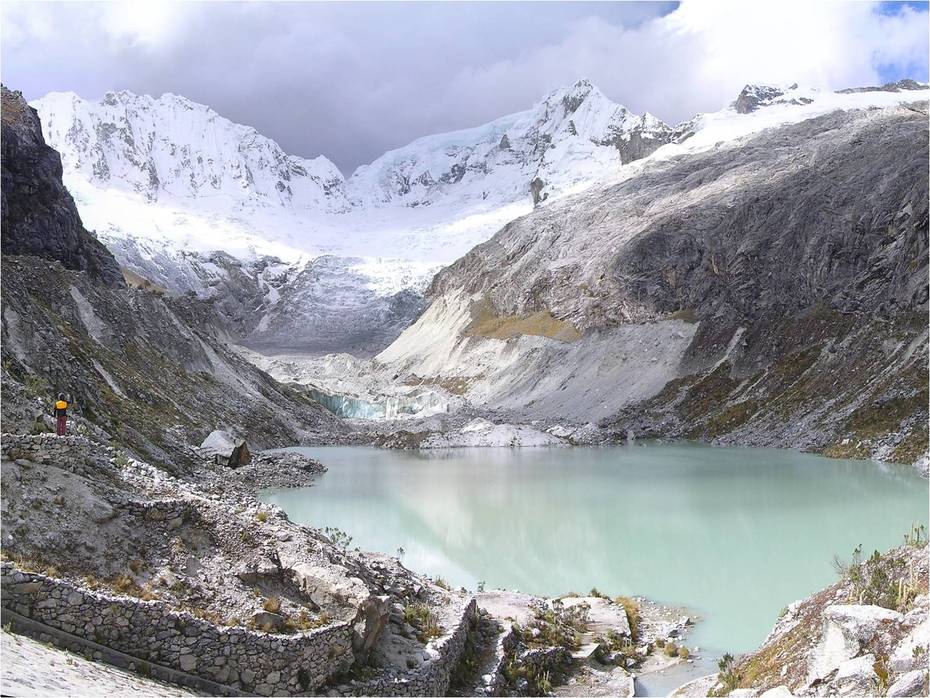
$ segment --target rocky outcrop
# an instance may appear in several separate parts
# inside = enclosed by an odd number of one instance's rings
[[[912,79],[903,79],[898,81],[886,83],[880,86],[876,86],[849,88],[838,90],[838,92],[842,94],[859,93],[873,91],[898,92],[903,91],[925,90],[927,86]]]
[[[59,154],[45,143],[36,111],[26,103],[21,94],[2,87],[2,196],[0,228],[2,232],[2,254],[19,255],[28,254],[59,261],[68,269],[84,271],[97,280],[112,287],[123,287],[124,281],[117,262],[105,247],[85,229],[71,196],[62,184],[62,166]]]
[[[930,605],[927,594],[928,572],[926,543],[919,545],[911,544],[882,555],[877,552],[864,562],[856,561],[847,568],[841,581],[812,596],[789,605],[760,649],[733,662],[723,660],[719,675],[701,685],[712,690],[708,695],[776,696],[878,695],[921,696],[927,692],[927,659],[930,648]]]

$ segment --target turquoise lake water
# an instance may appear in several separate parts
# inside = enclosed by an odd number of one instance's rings
[[[639,444],[606,448],[455,449],[435,452],[395,451],[356,447],[297,448],[330,467],[312,488],[266,491],[262,497],[281,506],[293,520],[319,527],[336,526],[353,536],[352,546],[394,554],[402,547],[404,566],[473,589],[479,584],[545,595],[585,592],[594,587],[610,595],[639,595],[688,608],[701,619],[687,643],[713,653],[749,651],[763,641],[784,606],[836,580],[831,562],[835,553],[847,558],[859,543],[866,553],[899,545],[913,522],[928,523],[928,486],[912,469],[860,461],[834,460],[787,450],[722,448],[685,444]]]

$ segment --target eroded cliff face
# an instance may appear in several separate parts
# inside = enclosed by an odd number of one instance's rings
[[[105,247],[83,228],[70,195],[62,184],[59,154],[44,144],[36,114],[18,95],[3,88],[3,209],[2,411],[4,430],[21,433],[44,430],[54,396],[61,391],[70,395],[72,428],[102,440],[115,440],[165,467],[180,470],[190,462],[191,448],[217,427],[246,433],[256,447],[329,439],[340,431],[338,420],[312,400],[282,386],[231,350],[212,304],[190,297],[169,298],[156,288],[127,288],[118,265]]]
[[[68,269],[84,271],[103,283],[115,287],[123,287],[124,281],[117,262],[105,247],[84,228],[72,198],[62,183],[62,166],[59,154],[45,143],[36,111],[26,103],[21,94],[2,87],[2,205],[2,254],[28,254],[57,260]]]
[[[459,379],[467,397],[532,418],[594,420],[620,434],[704,438],[765,445],[799,446],[841,455],[878,456],[909,462],[927,450],[927,110],[922,104],[881,109],[838,112],[775,129],[711,151],[651,164],[626,181],[539,209],[509,225],[434,278],[425,314],[378,358],[394,373],[440,382]]]

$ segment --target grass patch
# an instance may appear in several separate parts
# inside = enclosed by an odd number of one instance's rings
[[[680,320],[690,324],[695,324],[700,321],[693,309],[680,309],[670,314],[667,319],[672,320]]]
[[[471,321],[464,330],[463,335],[500,339],[507,339],[523,335],[541,336],[565,342],[574,342],[581,338],[581,333],[570,323],[556,318],[547,310],[538,311],[534,313],[520,316],[516,315],[499,315],[489,299],[485,298],[472,304],[470,309]]]
[[[890,460],[896,463],[909,464],[913,463],[930,450],[930,430],[928,430],[928,426],[925,422],[920,424],[915,428],[895,447],[890,456]]]
[[[404,607],[404,618],[405,622],[414,627],[417,632],[417,636],[420,641],[425,643],[441,634],[441,629],[435,615],[429,607],[422,603],[413,603]]]

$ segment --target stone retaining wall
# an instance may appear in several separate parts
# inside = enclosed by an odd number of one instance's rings
[[[387,672],[371,680],[336,687],[343,695],[365,696],[442,696],[446,694],[450,683],[452,671],[459,661],[464,650],[469,630],[473,620],[477,619],[477,601],[473,597],[463,608],[462,617],[451,634],[431,642],[427,646],[427,650],[435,654],[433,659],[416,670],[395,674]]]
[[[71,471],[86,475],[93,471],[97,465],[107,463],[119,453],[116,449],[92,441],[84,437],[75,435],[60,437],[53,434],[23,435],[19,434],[3,433],[0,437],[0,449],[10,460],[26,459],[36,463],[52,464]]]
[[[238,627],[221,627],[195,617],[189,613],[173,611],[162,602],[120,597],[86,589],[67,581],[18,570],[8,561],[0,564],[3,607],[51,627],[150,662],[172,668],[247,692],[261,695],[306,693],[320,687],[332,676],[348,668],[353,661],[351,624],[341,623],[295,635],[274,635]]]

